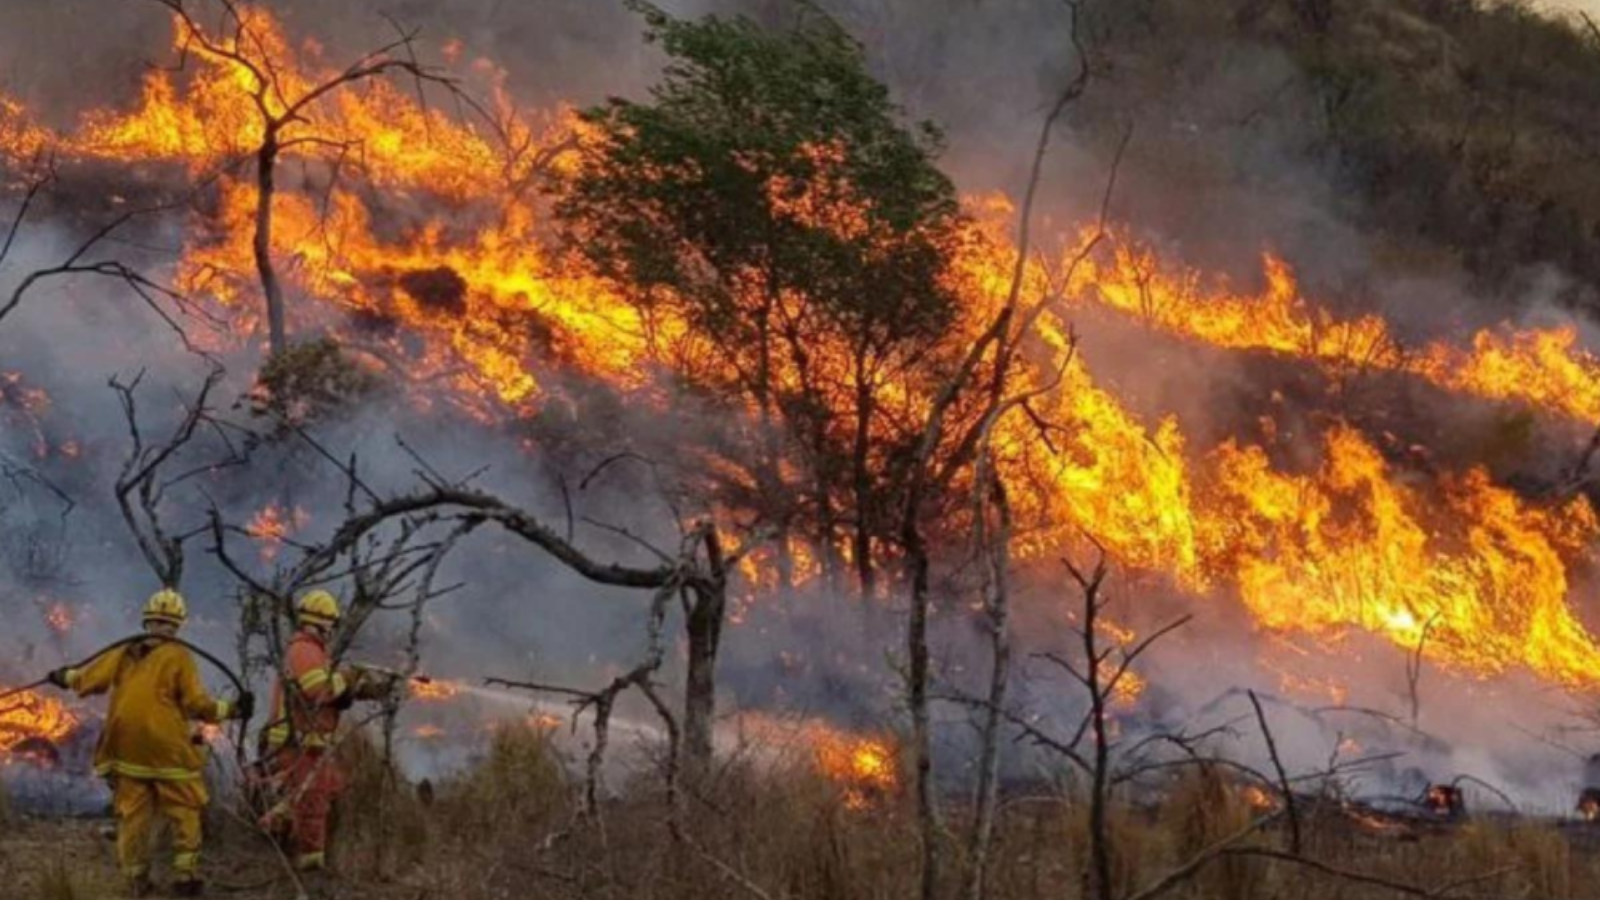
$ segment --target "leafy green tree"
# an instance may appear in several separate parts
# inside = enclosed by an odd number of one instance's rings
[[[683,322],[685,336],[666,354],[691,381],[755,412],[761,426],[751,454],[756,493],[771,505],[758,511],[777,530],[780,549],[806,524],[829,568],[837,534],[850,531],[853,559],[863,591],[874,591],[874,540],[889,532],[880,495],[895,479],[884,467],[895,457],[895,418],[880,408],[886,383],[915,379],[955,316],[949,261],[965,229],[954,187],[935,165],[942,138],[930,124],[908,125],[885,89],[865,68],[861,46],[822,13],[806,5],[784,31],[767,31],[745,17],[678,20],[646,2],[634,2],[650,41],[660,43],[669,61],[645,102],[617,99],[585,112],[578,164],[557,183],[557,214],[572,246],[650,315]],[[809,491],[786,484],[784,459],[799,461],[810,478]],[[780,578],[790,579],[786,560],[780,557]]]

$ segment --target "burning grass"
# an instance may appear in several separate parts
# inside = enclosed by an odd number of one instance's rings
[[[26,691],[18,695],[0,701],[0,763],[4,762],[9,752],[26,742],[36,740],[54,743],[69,735],[78,725],[78,718],[57,699],[39,692]]]

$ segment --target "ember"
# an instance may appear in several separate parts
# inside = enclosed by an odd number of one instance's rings
[[[44,614],[45,623],[53,633],[59,636],[64,635],[71,630],[76,621],[76,614],[70,606],[61,600],[49,604]]]
[[[412,697],[424,701],[446,700],[454,697],[461,692],[462,686],[458,683],[418,676],[411,679],[409,685],[410,692]]]
[[[1593,823],[1600,821],[1600,788],[1594,787],[1586,787],[1581,792],[1575,810],[1581,819],[1586,822]]]
[[[1433,816],[1450,821],[1460,820],[1466,813],[1464,794],[1460,787],[1453,785],[1435,784],[1429,786],[1423,800],[1423,806]]]
[[[40,769],[55,769],[61,765],[61,753],[53,742],[42,737],[29,737],[20,741],[8,751],[0,753],[0,765],[25,765]]]
[[[1248,784],[1242,787],[1240,794],[1250,807],[1257,810],[1270,810],[1275,809],[1279,806],[1279,802],[1275,796],[1258,785]]]

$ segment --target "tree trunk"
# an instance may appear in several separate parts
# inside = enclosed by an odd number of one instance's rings
[[[938,816],[932,773],[929,691],[930,656],[928,645],[928,632],[930,605],[929,562],[920,527],[914,512],[909,512],[904,532],[907,558],[911,576],[911,605],[908,629],[908,702],[912,723],[913,760],[918,808],[921,866],[920,900],[936,900],[940,858],[937,850]]]
[[[840,516],[835,507],[832,491],[835,483],[834,469],[827,443],[826,421],[822,415],[812,412],[814,421],[812,442],[814,489],[817,512],[817,557],[822,583],[827,591],[835,594],[842,588],[841,561],[836,542]]]
[[[725,607],[725,593],[719,589],[697,594],[687,620],[688,654],[685,695],[684,724],[684,772],[694,778],[708,770],[713,754],[712,734],[716,703],[715,691],[716,685],[715,672]]]
[[[694,780],[709,770],[714,754],[713,733],[716,704],[716,667],[726,610],[726,581],[721,546],[715,530],[710,529],[705,539],[709,565],[712,576],[710,583],[694,588],[694,600],[686,621],[688,648],[684,717],[683,768],[685,774]]]
[[[774,413],[771,312],[770,307],[760,311],[756,323],[758,342],[758,369],[755,390],[762,433],[759,472],[763,498],[775,506],[769,516],[774,527],[775,559],[779,590],[786,590],[794,584],[794,567],[791,543],[793,527],[791,506],[783,486],[781,463],[782,448],[777,417]]]
[[[1003,482],[993,473],[991,459],[992,496],[998,519],[996,532],[987,539],[984,550],[989,568],[989,591],[985,604],[990,634],[992,659],[987,704],[983,720],[974,829],[970,856],[972,861],[967,889],[968,900],[981,900],[986,895],[989,855],[995,826],[999,779],[999,746],[1003,710],[1008,698],[1011,646],[1009,636],[1009,543],[1012,531],[1011,511]],[[988,516],[980,504],[978,516]],[[980,518],[979,526],[984,528],[987,518]]]
[[[284,297],[272,260],[272,232],[273,216],[272,207],[275,189],[275,173],[276,157],[279,151],[276,128],[269,125],[257,155],[257,179],[258,195],[253,243],[254,257],[264,294],[269,332],[269,351],[277,354],[285,350],[287,345],[287,330]]]
[[[855,524],[852,550],[862,598],[869,599],[876,595],[876,574],[872,556],[871,532],[872,528],[872,474],[870,470],[870,428],[875,402],[871,385],[866,377],[862,359],[858,356],[856,370],[856,420],[852,460],[855,503]]]
[[[1090,701],[1091,729],[1093,744],[1089,827],[1090,859],[1089,885],[1085,895],[1091,900],[1112,900],[1110,839],[1107,820],[1109,800],[1110,737],[1106,728],[1107,694],[1099,664],[1100,654],[1096,632],[1100,603],[1098,581],[1084,589],[1083,641],[1085,653],[1085,677]]]

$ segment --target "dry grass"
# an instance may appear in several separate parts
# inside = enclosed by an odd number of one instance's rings
[[[910,900],[916,894],[916,820],[909,796],[891,793],[861,805],[800,758],[727,762],[683,803],[684,842],[671,834],[661,783],[647,767],[615,779],[617,789],[597,820],[575,818],[580,787],[545,732],[514,726],[497,734],[474,767],[435,787],[430,803],[412,786],[389,777],[373,745],[351,744],[344,749],[350,780],[332,849],[342,900],[443,897],[459,900],[578,900],[759,900],[756,890],[775,900]],[[1383,834],[1363,827],[1333,807],[1305,810],[1305,854],[1336,869],[1432,888],[1491,872],[1493,876],[1450,895],[1456,897],[1580,898],[1600,879],[1600,832],[1548,822],[1484,819]],[[1120,896],[1135,892],[1258,814],[1218,772],[1194,768],[1163,791],[1160,800],[1120,798],[1113,810],[1114,878]],[[1001,807],[989,896],[998,900],[1071,900],[1081,897],[1088,842],[1085,810],[1068,785],[1058,793],[1008,797]],[[118,895],[113,855],[96,822],[19,819],[16,826],[0,830],[0,896],[32,900],[100,900]],[[1391,900],[1396,892],[1257,857],[1221,858],[1167,896],[1172,900],[1298,900],[1302,897]],[[290,895],[275,856],[234,817],[233,834],[209,835],[205,867],[219,893],[243,900],[279,900]],[[941,850],[950,898],[966,873],[966,804],[952,795]],[[1281,828],[1253,837],[1254,846],[1283,849],[1288,837]]]
[[[64,860],[58,857],[50,861],[39,878],[36,897],[40,900],[84,900],[85,895],[80,893],[69,868]]]
[[[645,769],[620,782],[598,820],[575,817],[580,789],[547,734],[521,725],[497,732],[480,762],[462,775],[436,786],[430,804],[413,787],[389,779],[372,747],[356,744],[346,750],[351,782],[334,848],[336,867],[355,897],[386,896],[393,889],[471,900],[525,897],[660,900],[758,900],[754,888],[775,900],[885,900],[915,896],[916,830],[909,796],[877,797],[863,807],[801,759],[728,762],[684,800],[681,817],[689,843],[673,838],[660,779]],[[1496,873],[1460,895],[1569,898],[1600,877],[1600,839],[1549,823],[1482,821],[1396,833],[1374,833],[1331,809],[1306,811],[1305,853],[1337,869],[1368,874],[1410,885],[1435,886],[1486,873]],[[1236,788],[1215,771],[1194,769],[1173,784],[1159,804],[1118,802],[1112,817],[1115,881],[1123,896],[1149,884],[1172,867],[1239,828],[1257,814]],[[997,898],[1080,898],[1088,844],[1085,808],[1066,788],[1059,796],[1012,797],[1002,806],[990,896]],[[1205,868],[1170,896],[1182,900],[1279,900],[1301,896],[1337,896],[1346,900],[1393,898],[1393,890],[1348,881],[1269,859],[1232,855]],[[965,871],[965,805],[952,798],[942,852],[952,896]],[[1282,849],[1288,841],[1281,828],[1254,837],[1255,845]]]

